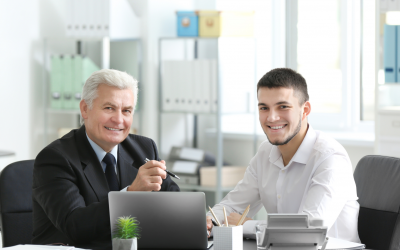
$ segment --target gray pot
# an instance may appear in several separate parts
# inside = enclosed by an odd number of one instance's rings
[[[115,238],[112,240],[112,244],[113,250],[137,250],[137,238],[129,239],[121,239]]]

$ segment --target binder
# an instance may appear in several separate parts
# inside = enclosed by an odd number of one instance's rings
[[[385,77],[385,81],[386,83],[390,83],[397,82],[396,74],[395,70],[397,69],[396,55],[397,55],[396,49],[397,39],[397,27],[392,25],[385,25],[384,28],[384,63]]]
[[[73,19],[73,31],[72,35],[75,37],[80,37],[81,35],[81,26],[80,28],[81,22],[81,10],[82,12],[81,0],[71,0],[72,7],[73,13],[72,21]]]
[[[174,106],[173,101],[174,103],[173,96],[173,89],[174,82],[173,75],[173,68],[172,61],[164,61],[162,64],[162,87],[161,85],[162,91],[162,109],[165,111],[172,111]]]
[[[194,84],[193,71],[194,73],[193,61],[185,61],[186,69],[186,86],[185,90],[186,104],[186,108],[185,110],[189,112],[193,112],[194,106]]]
[[[181,87],[177,88],[179,92],[178,93],[180,97],[180,101],[179,110],[183,111],[192,112],[192,105],[193,107],[192,100],[193,92],[192,88],[193,84],[193,69],[192,62],[190,61],[182,61],[178,64],[180,64],[180,69],[181,73],[179,79],[180,86]]]
[[[73,87],[72,108],[75,109],[79,109],[79,105],[81,100],[82,86],[83,88],[84,81],[82,76],[83,60],[81,55],[75,55],[73,59]]]
[[[215,60],[210,60],[210,67],[211,71],[210,73],[211,93],[211,112],[215,113],[217,112],[218,104],[218,68],[217,61]]]
[[[61,81],[60,81],[62,85],[62,98],[61,96],[62,102],[62,108],[65,109],[69,109],[73,108],[73,98],[72,100],[73,94],[73,81],[72,76],[73,78],[72,60],[73,60],[71,55],[64,55],[61,65],[62,65],[62,74]]]
[[[201,112],[205,113],[209,113],[211,110],[211,67],[210,60],[202,60],[200,61],[201,67],[201,79],[202,79],[201,83],[202,97]]]
[[[60,109],[62,106],[61,96],[62,90],[60,82],[61,82],[62,76],[62,71],[61,73],[62,68],[61,66],[62,56],[57,55],[53,55],[51,58],[51,63],[50,84],[50,107],[54,109]]]
[[[103,8],[102,13],[102,37],[104,37],[109,36],[109,32],[110,16],[109,18],[110,10],[110,0],[102,0],[102,4]]]
[[[193,74],[193,95],[194,103],[192,107],[193,112],[198,113],[202,111],[202,93],[201,86],[202,88],[201,77],[201,73],[202,75],[201,68],[201,62],[200,60],[196,60],[192,62]]]
[[[396,81],[395,82],[399,83],[400,81],[400,43],[399,45],[400,39],[400,26],[396,26],[396,38],[395,42],[396,50],[395,57],[396,55],[396,73],[395,71],[396,79],[395,77]],[[385,80],[386,78],[386,66],[385,68]],[[386,54],[385,55],[386,57]]]
[[[66,32],[66,36],[69,37],[73,36],[73,14],[73,3],[72,1],[68,1],[66,4],[66,21],[65,26]]]

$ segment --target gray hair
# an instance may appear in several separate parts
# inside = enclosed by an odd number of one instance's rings
[[[93,105],[93,101],[97,98],[97,90],[100,84],[104,84],[121,89],[130,89],[133,91],[134,99],[134,108],[137,102],[138,86],[138,81],[131,76],[127,73],[112,69],[103,69],[93,73],[86,81],[83,87],[81,99],[85,101],[89,109],[92,109]],[[81,114],[80,123],[84,125],[84,120]]]

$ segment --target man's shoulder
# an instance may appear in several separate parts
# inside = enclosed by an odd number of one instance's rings
[[[59,153],[64,155],[73,154],[73,152],[77,152],[76,141],[77,133],[78,129],[74,129],[62,137],[58,139],[55,140],[48,145],[44,148],[41,151],[38,155],[37,158],[42,156],[46,156],[48,154]]]
[[[129,134],[125,140],[132,141],[143,141],[152,142],[154,141],[150,138],[143,136],[135,134]]]
[[[320,131],[316,131],[317,137],[313,149],[323,155],[330,155],[336,153],[346,154],[347,156],[347,153],[343,146],[332,137],[329,135],[325,133]]]

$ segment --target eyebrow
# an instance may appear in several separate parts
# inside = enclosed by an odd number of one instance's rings
[[[103,107],[106,106],[111,106],[115,108],[118,107],[116,105],[110,102],[106,102],[103,106]],[[133,110],[133,107],[132,106],[128,106],[123,108],[124,110],[129,109]]]
[[[275,105],[275,106],[284,104],[288,105],[292,105],[292,104],[286,101],[279,101],[281,102],[277,102]],[[258,106],[269,106],[264,103],[258,103]]]

